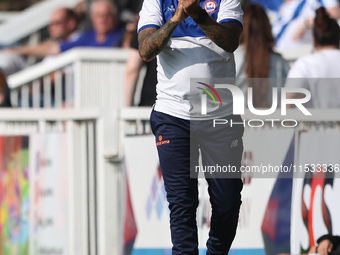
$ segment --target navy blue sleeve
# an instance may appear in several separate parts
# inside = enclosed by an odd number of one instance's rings
[[[74,41],[70,42],[66,42],[62,43],[59,44],[60,51],[63,52],[75,47],[83,46],[87,46],[88,45],[87,41],[88,42],[87,34],[81,34],[78,39]]]

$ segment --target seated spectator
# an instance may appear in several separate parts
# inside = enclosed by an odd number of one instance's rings
[[[53,12],[51,16],[50,21],[48,28],[50,39],[39,44],[34,46],[22,46],[11,50],[13,53],[27,55],[32,55],[40,57],[40,50],[46,48],[47,48],[56,43],[61,44],[71,43],[77,39],[79,35],[76,31],[77,27],[77,17],[73,10],[68,8],[63,7],[57,9]],[[50,74],[51,82],[51,100],[52,106],[54,103],[54,74]],[[55,56],[47,56],[42,60],[46,63],[51,63]],[[43,105],[43,100],[42,85],[41,88],[40,105]],[[69,68],[65,68],[62,72],[67,72]],[[64,87],[63,90],[63,99],[65,99],[64,92]],[[29,101],[32,101],[31,97]],[[32,102],[29,103],[32,105]]]
[[[40,45],[27,48],[23,51],[21,47],[17,48],[11,49],[12,52],[20,54],[31,55],[39,57],[44,57],[48,55],[55,55],[75,47],[83,46],[96,47],[113,47],[122,46],[123,27],[120,26],[117,8],[111,1],[105,0],[98,0],[93,2],[91,8],[91,18],[93,30],[81,34],[76,40],[69,42],[50,42],[47,44]]]
[[[9,91],[6,80],[6,77],[4,73],[0,70],[0,107],[11,107]]]
[[[252,4],[244,9],[244,29],[241,38],[241,43],[239,47],[235,52],[237,85],[241,87],[244,91],[249,86],[253,87],[253,107],[266,108],[272,106],[272,87],[280,85],[280,83],[276,82],[272,79],[272,82],[266,79],[256,80],[248,80],[252,78],[273,78],[277,79],[286,78],[289,68],[288,63],[277,53],[273,51],[274,39],[271,30],[269,20],[262,6],[258,4]]]
[[[48,28],[49,34],[51,39],[56,42],[61,43],[66,43],[75,41],[79,36],[79,32],[76,32],[77,26],[77,17],[75,13],[72,9],[66,8],[60,8],[53,12]]]
[[[119,18],[118,11],[116,7],[111,1],[105,0],[98,0],[93,2],[91,8],[91,19],[93,27],[93,30],[84,33],[80,35],[79,39],[73,42],[69,43],[60,44],[55,54],[65,51],[74,47],[82,46],[101,47],[120,47],[122,44],[122,39],[124,32],[123,26],[120,26],[119,22]]]
[[[60,8],[53,12],[50,23],[48,29],[51,39],[55,42],[60,44],[73,42],[79,38],[79,34],[77,31],[78,26],[77,21],[79,21],[78,16],[72,9],[66,8]],[[62,73],[62,97],[63,103],[65,100],[65,86],[64,77],[66,73],[72,73],[73,69],[72,65],[67,67],[63,68]],[[55,75],[53,72],[50,76],[51,88],[51,105],[53,106],[55,103]],[[43,58],[44,64],[53,63],[53,60],[57,57],[54,55],[50,55]],[[43,105],[43,94],[41,94],[41,105]],[[40,90],[43,91],[43,88]]]
[[[312,45],[312,32],[313,20],[315,16],[315,10],[321,7],[325,7],[331,16],[331,17],[336,19],[340,18],[340,9],[338,0],[325,0],[321,1],[317,0],[284,0],[279,10],[277,19],[273,23],[272,27],[276,42],[275,49],[281,50],[292,49],[301,47],[305,45]]]
[[[340,78],[340,74],[338,64],[340,57],[339,42],[340,44],[340,29],[338,23],[333,19],[329,15],[324,7],[320,7],[316,12],[313,31],[315,52],[312,54],[298,59],[292,67],[288,75],[289,80],[287,80],[286,87],[295,88],[297,87],[306,89],[310,91],[312,97],[310,101],[304,105],[305,107],[318,108],[340,108],[340,87],[338,83],[338,79],[329,79],[332,78]],[[290,94],[289,97],[295,98],[300,97],[298,93]],[[300,78],[298,79],[291,79],[293,78]]]
[[[43,49],[48,48],[52,46],[57,43],[61,44],[71,42],[78,38],[78,33],[76,32],[77,26],[77,18],[75,14],[72,9],[66,8],[59,8],[53,12],[51,16],[49,25],[48,30],[50,36],[50,40],[45,41],[37,45],[33,46],[22,46],[15,48],[9,49],[10,52],[23,55],[33,55],[39,57],[43,57],[49,54],[44,54]]]

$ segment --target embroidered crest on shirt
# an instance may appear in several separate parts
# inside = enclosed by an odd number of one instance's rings
[[[171,12],[175,12],[176,10],[174,6],[175,5],[171,5],[171,6],[167,8],[167,11]]]
[[[217,2],[216,2],[213,0],[207,0],[204,4],[203,8],[205,9],[207,13],[214,13],[216,10],[218,6]]]

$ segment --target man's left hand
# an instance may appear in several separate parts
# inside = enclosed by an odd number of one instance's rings
[[[182,4],[187,15],[191,16],[194,19],[198,16],[201,10],[201,8],[199,4],[199,0],[178,0],[179,3]]]

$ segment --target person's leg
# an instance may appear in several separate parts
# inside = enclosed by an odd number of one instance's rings
[[[207,255],[220,254],[227,255],[236,233],[236,231],[241,201],[240,200],[240,192],[242,188],[242,183],[241,179],[221,179],[207,179],[209,186],[208,190],[212,207],[211,225],[209,234],[209,238],[207,242]]]
[[[214,166],[216,171],[223,170],[221,173],[213,174],[206,173],[207,181],[209,185],[208,190],[210,196],[210,200],[212,208],[211,225],[209,234],[209,238],[207,242],[207,255],[218,254],[228,254],[230,247],[235,236],[238,220],[239,210],[241,203],[241,191],[243,186],[240,173],[240,169],[243,150],[243,144],[242,140],[243,132],[243,126],[238,125],[231,127],[228,125],[219,125],[214,128],[208,120],[207,125],[203,125],[203,131],[200,131],[200,138],[199,142],[202,154],[202,161],[204,166]],[[241,122],[241,118],[237,116],[233,117],[234,122]]]
[[[156,143],[167,196],[170,212],[170,224],[172,241],[173,245],[172,252],[173,255],[194,255],[198,254],[198,242],[196,218],[196,211],[198,204],[198,196],[197,179],[190,179],[190,128],[189,121],[173,117],[159,112],[153,111],[151,115],[151,124],[152,130],[156,138]],[[197,161],[198,155],[198,150],[197,155],[192,155]]]

